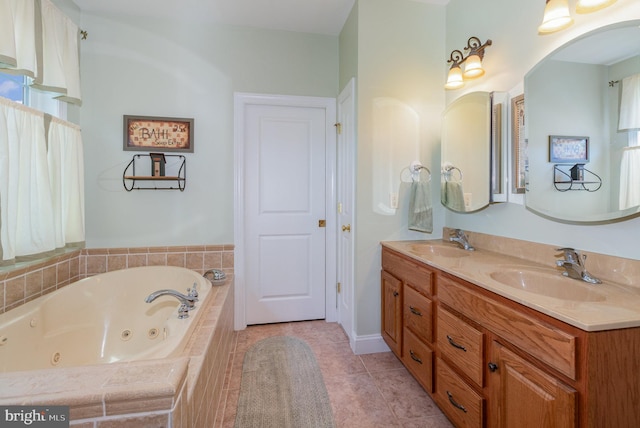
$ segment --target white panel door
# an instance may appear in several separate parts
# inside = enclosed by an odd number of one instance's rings
[[[337,196],[338,218],[337,225],[338,229],[337,256],[337,278],[339,285],[339,292],[337,296],[338,321],[353,344],[354,338],[353,328],[354,312],[354,274],[353,270],[354,262],[354,254],[353,237],[354,229],[355,149],[356,140],[355,135],[355,80],[351,79],[338,98],[338,116],[339,130],[337,148]]]
[[[246,323],[255,324],[325,318],[325,226],[319,222],[326,220],[325,175],[326,110],[322,108],[256,104],[246,106],[244,114],[244,225]]]

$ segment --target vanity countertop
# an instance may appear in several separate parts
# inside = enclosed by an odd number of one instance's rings
[[[603,284],[592,284],[562,276],[563,268],[556,268],[552,253],[550,262],[544,264],[530,258],[524,258],[476,247],[475,251],[466,251],[458,247],[457,244],[442,240],[421,240],[419,241],[384,241],[382,245],[435,268],[451,274],[485,289],[586,331],[600,331],[640,326],[640,288],[635,277],[635,264],[640,262],[629,260],[634,264],[633,277],[621,275],[622,281],[615,282],[603,277]],[[587,263],[588,270],[597,277],[598,272],[591,270]],[[596,258],[595,269],[602,267]]]

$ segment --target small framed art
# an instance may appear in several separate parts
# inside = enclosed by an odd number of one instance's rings
[[[553,163],[585,163],[589,161],[589,137],[575,136],[549,136],[549,161]]]
[[[194,119],[160,117],[142,116],[131,116],[125,115],[123,119],[124,136],[123,147],[124,150],[165,152],[188,152],[193,153],[194,149],[193,131]]]

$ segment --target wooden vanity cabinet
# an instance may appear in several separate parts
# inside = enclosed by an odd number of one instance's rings
[[[497,342],[493,342],[491,348],[491,355],[490,359],[494,372],[489,376],[496,376],[495,383],[492,387],[492,396],[488,399],[492,404],[490,426],[504,428],[514,427],[531,428],[545,427],[562,428],[572,428],[576,426],[576,408],[577,391],[565,384],[557,378],[550,375],[503,346]]]
[[[386,249],[382,253],[382,298],[383,302],[382,317],[382,335],[384,340],[428,393],[433,393],[433,361],[434,355],[433,346],[434,334],[433,329],[434,307],[432,296],[434,272],[421,263]],[[386,307],[385,301],[392,302],[393,309]]]
[[[383,247],[383,288],[395,289],[402,303],[393,303],[394,310],[383,309],[383,331],[393,325],[398,339],[394,342],[384,331],[383,335],[390,347],[400,341],[400,352],[394,350],[405,365],[431,395],[442,410],[457,427],[542,428],[584,427],[589,428],[640,428],[640,327],[593,332],[584,331],[387,248]],[[429,313],[425,320],[413,313],[412,308],[420,313]],[[416,278],[422,276],[421,288],[415,286]],[[419,368],[412,356],[417,356],[422,362]]]
[[[402,341],[402,282],[397,278],[383,270],[381,274],[382,294],[381,298],[382,306],[382,335],[384,340],[397,357],[401,357]]]

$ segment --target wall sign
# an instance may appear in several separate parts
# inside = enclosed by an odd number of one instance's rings
[[[188,152],[192,153],[194,150],[193,131],[194,119],[141,116],[131,116],[125,115],[123,120],[124,135],[123,150],[146,151],[175,152]]]

